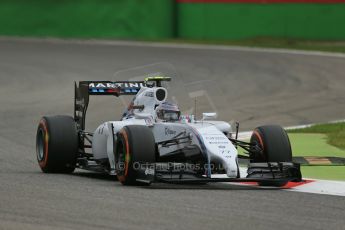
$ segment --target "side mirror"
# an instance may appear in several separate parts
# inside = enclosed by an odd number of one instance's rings
[[[218,118],[217,117],[217,113],[213,112],[215,113],[203,113],[202,116],[203,114],[203,119],[201,120],[210,120]]]

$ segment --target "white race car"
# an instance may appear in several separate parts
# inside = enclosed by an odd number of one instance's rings
[[[233,132],[230,124],[223,121],[214,121],[215,113],[204,113],[202,119],[198,120],[192,115],[181,115],[177,105],[167,102],[167,90],[162,86],[162,82],[172,80],[165,76],[151,76],[142,81],[83,81],[75,85],[75,100],[74,117],[66,116],[45,116],[40,120],[37,132],[36,146],[38,163],[43,172],[50,173],[71,173],[78,168],[116,175],[119,181],[125,185],[149,184],[153,182],[180,183],[237,182],[255,181],[262,185],[282,186],[289,181],[301,181],[301,174],[299,165],[292,162],[292,155],[289,139],[284,129],[279,126],[273,125],[259,127],[254,130],[250,142],[244,142],[237,139],[238,128]],[[109,121],[102,124],[92,133],[85,131],[85,116],[91,95],[114,95],[120,97],[124,95],[135,95],[121,119],[117,121]],[[238,147],[244,148],[248,154],[247,158],[250,162],[246,173],[240,173]]]

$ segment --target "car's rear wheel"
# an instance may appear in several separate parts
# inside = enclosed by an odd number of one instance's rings
[[[36,142],[36,149],[37,159],[40,167],[43,172],[48,173],[70,173],[74,171],[76,165],[76,161],[78,149],[78,134],[75,122],[72,117],[66,116],[53,116],[51,117],[43,117],[40,121],[37,129]]]
[[[138,176],[138,167],[140,167],[140,164],[151,163],[155,163],[155,140],[152,132],[150,128],[146,126],[136,125],[124,126],[118,133],[117,137],[115,154],[116,172],[118,180],[124,185],[139,185],[143,184],[136,180]]]
[[[251,143],[259,147],[260,151],[256,149],[250,154],[251,162],[255,163],[262,162],[292,162],[292,153],[290,141],[288,136],[286,132],[281,126],[275,125],[267,125],[258,127],[254,130],[250,140]],[[273,183],[259,183],[260,185],[265,186],[282,186],[286,184],[286,182],[275,182]]]

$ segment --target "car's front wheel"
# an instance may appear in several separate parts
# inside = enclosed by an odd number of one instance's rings
[[[152,132],[150,128],[146,126],[136,125],[124,126],[118,133],[117,137],[115,154],[116,172],[119,181],[124,185],[138,185],[142,183],[137,182],[138,169],[141,163],[155,163],[155,140]]]
[[[260,162],[292,162],[292,153],[290,141],[288,136],[286,132],[281,126],[275,125],[267,125],[265,126],[261,126],[256,128],[253,132],[250,141],[252,144],[256,144],[261,150],[261,152],[258,151],[251,155],[251,159],[253,163]]]
[[[268,125],[257,127],[253,132],[250,141],[253,146],[257,146],[259,148],[254,149],[250,155],[251,161],[252,163],[267,162],[292,162],[292,153],[290,141],[288,136],[286,132],[281,126],[275,125]],[[262,182],[258,185],[265,186],[278,186],[276,187],[285,186],[286,182]]]

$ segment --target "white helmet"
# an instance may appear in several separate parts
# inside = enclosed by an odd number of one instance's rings
[[[157,106],[155,110],[156,112],[157,119],[165,121],[178,121],[181,113],[177,105],[172,103],[166,102],[164,102]]]

